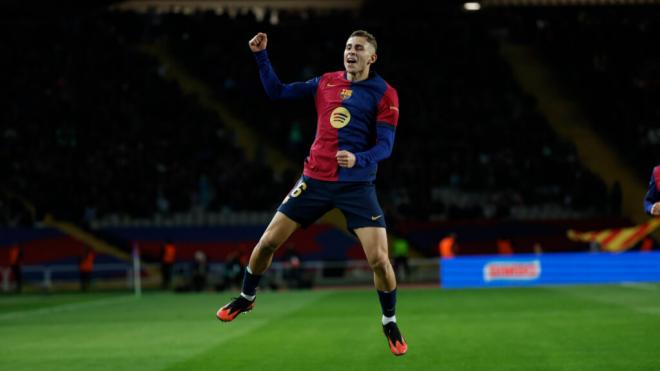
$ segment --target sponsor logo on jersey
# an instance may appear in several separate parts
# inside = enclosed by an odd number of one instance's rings
[[[351,118],[350,112],[344,107],[340,106],[340,107],[335,108],[332,112],[330,116],[330,122],[331,126],[337,129],[340,129],[346,126],[349,122]]]

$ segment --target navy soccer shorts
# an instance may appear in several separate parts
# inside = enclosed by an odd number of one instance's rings
[[[384,214],[378,202],[374,183],[368,182],[331,182],[318,180],[303,176],[297,183],[281,204],[278,210],[299,224],[304,228],[310,225],[333,208],[337,208],[346,216],[348,229],[352,230],[363,227],[386,227]]]

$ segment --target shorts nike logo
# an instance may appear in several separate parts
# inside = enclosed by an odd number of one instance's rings
[[[381,218],[382,216],[383,215],[380,215],[376,216],[371,216],[371,220],[374,221],[375,221]]]

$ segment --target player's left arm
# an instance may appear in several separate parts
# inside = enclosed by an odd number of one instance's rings
[[[397,92],[389,86],[379,103],[376,120],[377,124],[376,128],[377,140],[375,145],[368,150],[363,152],[355,153],[355,167],[365,167],[379,162],[389,157],[392,151],[394,142],[396,128],[398,123],[399,115],[399,104]]]

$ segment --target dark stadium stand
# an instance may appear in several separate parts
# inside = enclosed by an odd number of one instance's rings
[[[507,28],[511,30],[512,37],[541,51],[545,59],[552,62],[563,78],[563,82],[572,88],[589,114],[595,130],[599,133],[627,160],[627,164],[646,182],[652,168],[657,165],[660,155],[660,105],[660,50],[655,46],[660,36],[660,12],[657,7],[649,6],[634,7],[619,7],[544,9],[531,9],[510,14]]]
[[[41,215],[46,212],[83,224],[112,214],[131,219],[176,213],[263,210],[272,211],[295,179],[295,173],[276,178],[260,157],[248,161],[218,117],[199,107],[195,96],[184,95],[176,83],[163,78],[168,67],[138,51],[138,45],[150,44],[164,47],[193,74],[212,87],[218,99],[294,162],[301,164],[315,131],[315,113],[311,100],[300,102],[271,102],[265,97],[246,42],[258,30],[270,32],[270,58],[283,81],[303,80],[341,67],[341,52],[346,37],[354,28],[368,28],[380,39],[379,61],[374,68],[399,91],[402,113],[393,155],[379,167],[379,194],[391,222],[457,219],[548,219],[585,217],[607,213],[608,190],[602,181],[579,163],[574,147],[556,136],[536,107],[536,102],[519,88],[501,56],[488,19],[447,9],[434,12],[434,23],[414,12],[403,11],[395,16],[375,13],[358,20],[349,12],[305,13],[280,13],[277,27],[255,19],[251,12],[233,15],[204,12],[191,15],[112,12],[11,25],[19,31],[6,34],[0,46],[7,57],[1,72],[8,85],[1,98],[10,105],[4,111],[1,153],[6,188],[30,201]],[[21,224],[10,216],[2,216],[4,225]],[[435,38],[420,37],[432,30]]]
[[[392,158],[381,165],[379,178],[381,198],[393,218],[425,220],[429,218],[497,218],[518,217],[511,207],[536,207],[536,218],[568,217],[606,211],[597,200],[607,198],[607,189],[601,181],[577,162],[574,148],[556,136],[536,109],[533,98],[525,95],[516,85],[508,67],[498,55],[497,44],[489,35],[486,25],[464,15],[438,13],[442,22],[434,26],[439,36],[430,43],[423,39],[407,37],[428,31],[432,26],[415,14],[404,14],[386,28],[373,21],[359,22],[344,13],[316,16],[313,23],[301,15],[281,15],[277,27],[255,21],[251,13],[234,17],[204,12],[193,17],[181,15],[152,15],[149,28],[140,35],[143,42],[163,42],[192,71],[214,88],[218,96],[255,128],[291,158],[301,163],[313,138],[315,127],[315,114],[310,100],[301,102],[271,102],[265,97],[245,42],[258,29],[270,32],[270,56],[282,81],[298,81],[341,68],[340,59],[347,32],[367,24],[380,39],[380,61],[375,68],[398,89],[404,111]],[[423,50],[424,58],[410,58],[405,55]],[[428,70],[428,59],[434,60],[434,69]],[[456,202],[455,192],[459,192],[461,202]]]
[[[1,98],[8,106],[3,112],[2,144],[0,154],[5,187],[29,200],[41,214],[51,212],[60,217],[76,221],[89,220],[112,213],[136,217],[181,211],[228,208],[245,210],[271,208],[276,204],[273,193],[284,194],[290,185],[282,186],[272,179],[270,169],[257,162],[248,162],[233,141],[233,133],[227,131],[213,114],[198,107],[194,97],[183,95],[176,84],[162,79],[163,67],[135,50],[119,31],[122,17],[92,17],[11,25],[15,31],[4,35],[0,48],[7,57],[1,70],[6,87]],[[238,184],[253,184],[248,190],[241,190]],[[8,215],[2,222],[8,223],[13,219]]]

